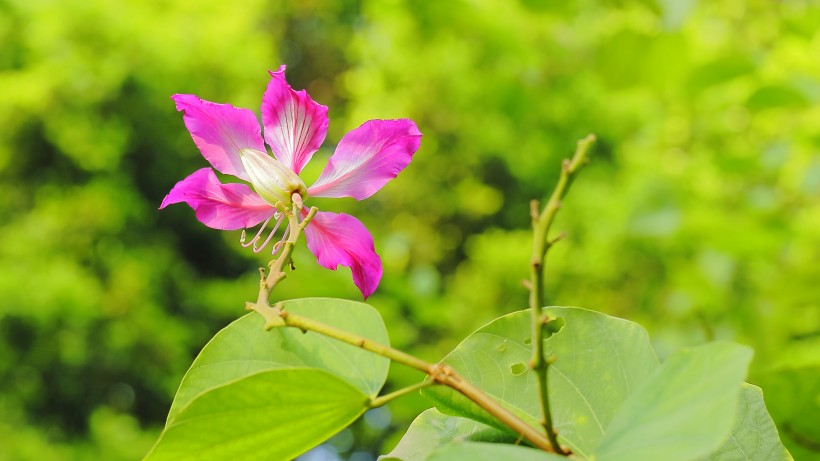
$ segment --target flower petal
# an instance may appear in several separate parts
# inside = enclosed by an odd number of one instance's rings
[[[333,155],[319,178],[308,190],[309,196],[328,197],[353,197],[359,200],[369,197],[398,175],[409,163],[413,155],[419,147],[422,135],[412,120],[406,119],[396,120],[371,120],[346,134],[339,143]]]
[[[308,248],[317,258],[320,265],[331,270],[336,270],[339,265],[350,267],[355,285],[359,288],[365,299],[371,295],[377,287],[382,275],[382,266],[380,256],[376,253],[372,236],[361,222],[350,215],[325,212],[317,212],[312,220],[305,229],[305,234]]]
[[[272,77],[264,94],[261,108],[265,140],[271,148],[275,157],[298,174],[308,162],[312,156],[319,148],[325,138],[329,121],[327,116],[328,108],[313,101],[305,90],[295,91],[290,87],[285,78],[285,65],[275,72],[270,72]]]
[[[218,104],[203,100],[194,95],[184,94],[176,94],[171,98],[175,101],[177,110],[184,112],[183,120],[195,143],[205,158],[220,172],[249,180],[239,156],[239,150],[247,148],[265,151],[258,120],[252,110],[236,108],[228,104]]]
[[[275,209],[255,193],[246,184],[221,184],[211,168],[202,168],[176,184],[162,202],[160,209],[164,208],[170,204],[184,202],[195,210],[197,219],[208,227],[225,230],[233,230],[252,227],[266,219],[274,213]]]

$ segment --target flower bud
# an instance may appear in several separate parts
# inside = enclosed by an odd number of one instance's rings
[[[240,157],[251,182],[257,194],[273,206],[280,201],[287,206],[291,206],[293,193],[298,193],[303,199],[307,197],[307,187],[300,177],[286,166],[268,154],[254,149],[246,148],[240,151]]]

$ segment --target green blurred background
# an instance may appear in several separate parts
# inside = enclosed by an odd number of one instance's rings
[[[820,5],[809,0],[479,1],[222,1],[0,0],[0,460],[139,459],[158,435],[177,385],[196,353],[218,329],[243,313],[243,302],[256,298],[257,268],[266,260],[239,246],[239,233],[207,229],[181,204],[159,212],[158,205],[174,183],[205,164],[168,97],[178,92],[258,110],[269,70],[288,63],[288,81],[331,109],[328,141],[304,174],[310,185],[343,133],[370,118],[411,117],[424,133],[422,146],[408,169],[370,200],[313,201],[328,210],[355,213],[371,230],[386,267],[381,287],[369,301],[385,316],[394,345],[435,361],[469,332],[497,316],[526,306],[525,278],[530,244],[528,201],[546,196],[577,139],[593,131],[599,136],[592,163],[575,184],[555,227],[569,236],[548,255],[548,303],[581,306],[638,321],[648,328],[660,355],[715,338],[751,344],[757,352],[749,380],[761,386],[783,439],[797,459],[820,459],[820,58]],[[415,413],[428,406],[420,397],[410,397],[372,414],[324,448],[325,456],[370,460],[366,453],[389,450]],[[360,300],[347,269],[327,272],[302,247],[295,255],[298,268],[277,291],[278,297],[334,296]],[[388,389],[419,381],[419,374],[393,366]]]

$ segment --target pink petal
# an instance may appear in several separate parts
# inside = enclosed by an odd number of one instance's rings
[[[308,248],[317,258],[320,265],[331,270],[336,270],[339,265],[350,267],[355,285],[359,288],[365,299],[373,293],[377,287],[382,275],[382,266],[380,257],[375,251],[373,239],[368,231],[360,221],[350,215],[325,212],[317,212],[312,220],[305,229],[305,234]]]
[[[325,139],[328,124],[327,107],[314,102],[304,90],[297,92],[290,87],[285,78],[285,65],[275,72],[270,72],[272,77],[264,94],[261,108],[265,139],[278,160],[299,174]]]
[[[205,158],[220,172],[249,180],[239,156],[240,149],[248,148],[265,151],[261,135],[261,129],[254,113],[247,109],[236,108],[228,104],[218,104],[203,100],[193,95],[177,94],[172,97],[176,104],[177,110],[184,112],[183,120],[195,143]]]
[[[272,215],[275,209],[250,189],[247,185],[234,183],[226,184],[220,183],[215,174],[210,168],[202,168],[176,184],[162,202],[160,209],[164,208],[170,204],[184,202],[195,210],[197,219],[208,227],[225,230],[233,230],[251,227],[263,221]]]
[[[422,135],[412,120],[405,119],[397,120],[370,120],[348,133],[342,138],[328,164],[318,179],[308,190],[309,195],[321,197],[353,197],[359,200],[369,197],[398,175],[409,163],[413,155],[419,147]]]

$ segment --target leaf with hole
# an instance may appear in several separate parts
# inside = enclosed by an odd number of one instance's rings
[[[544,353],[557,359],[549,371],[549,384],[554,422],[561,442],[581,456],[587,456],[603,437],[605,429],[622,403],[658,366],[658,360],[650,344],[646,331],[638,324],[584,309],[567,307],[544,308],[544,314],[563,320],[563,327],[544,341]],[[531,357],[530,311],[520,311],[499,318],[481,328],[464,340],[443,361],[451,365],[469,381],[533,426],[537,426],[541,416],[536,377],[527,365]],[[423,394],[431,399],[442,412],[470,418],[509,432],[492,417],[463,396],[443,387],[423,389]]]

